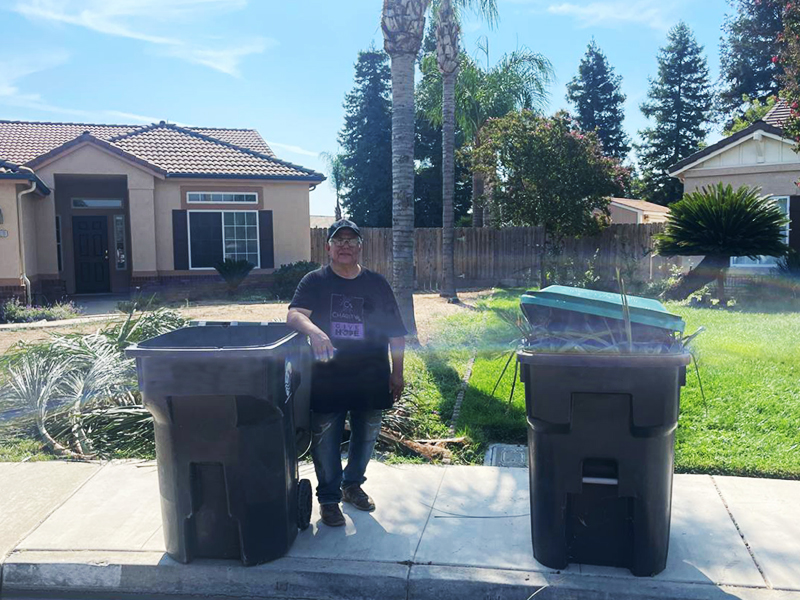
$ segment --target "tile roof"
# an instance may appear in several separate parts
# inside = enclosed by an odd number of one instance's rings
[[[19,180],[35,182],[37,186],[37,191],[41,194],[46,195],[50,193],[49,189],[43,181],[37,176],[35,174],[19,168],[19,165],[0,159],[0,179],[4,179]]]
[[[785,100],[780,99],[761,120],[770,125],[775,127],[782,128],[790,116],[791,110],[789,106]]]
[[[121,154],[127,158],[144,164],[168,177],[256,178],[298,180],[317,182],[323,181],[325,176],[312,170],[278,159],[256,130],[182,127],[162,122],[146,126],[0,121],[0,158],[17,163],[35,165],[77,143],[91,142]]]

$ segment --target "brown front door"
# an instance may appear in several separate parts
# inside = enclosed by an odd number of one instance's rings
[[[108,225],[106,216],[73,216],[73,233],[75,256],[76,293],[99,293],[110,292],[109,254],[108,245]]]

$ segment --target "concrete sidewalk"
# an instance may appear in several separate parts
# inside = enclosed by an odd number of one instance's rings
[[[467,599],[518,600],[564,598],[595,599],[800,599],[800,482],[697,475],[675,475],[668,569],[654,578],[634,578],[627,570],[574,564],[560,573],[542,566],[532,558],[527,469],[487,467],[392,466],[371,462],[366,487],[379,506],[373,514],[362,513],[344,504],[348,526],[334,530],[318,523],[316,504],[311,528],[301,533],[285,559],[247,569],[235,561],[198,560],[188,565],[177,564],[164,553],[155,463],[114,462],[103,465],[50,462],[0,465],[0,559],[3,555],[1,597],[38,596],[115,598],[130,595],[146,598],[171,595],[237,598],[374,599]],[[301,475],[313,480],[313,468],[304,465]]]

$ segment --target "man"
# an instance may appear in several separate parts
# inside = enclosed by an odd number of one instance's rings
[[[307,274],[301,281],[289,306],[287,321],[289,326],[309,336],[316,361],[312,369],[311,397],[312,419],[312,456],[318,481],[317,494],[322,522],[333,527],[346,524],[339,503],[343,500],[364,511],[373,511],[376,505],[361,487],[366,480],[364,475],[380,430],[382,410],[390,407],[399,398],[404,386],[403,368],[405,328],[391,287],[383,276],[360,266],[362,237],[357,224],[342,218],[329,227],[326,247],[330,260],[329,265]],[[346,469],[342,470],[340,447],[348,411],[351,431]]]

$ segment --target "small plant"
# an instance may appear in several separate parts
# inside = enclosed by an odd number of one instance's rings
[[[116,306],[118,311],[126,314],[135,311],[141,311],[152,310],[158,307],[162,304],[162,300],[154,293],[149,296],[144,295],[138,287],[130,300],[119,301]]]
[[[48,306],[25,305],[15,298],[8,300],[0,306],[0,323],[29,323],[43,320],[50,321],[74,318],[80,316],[80,310],[71,302],[58,302]]]
[[[231,294],[237,289],[254,267],[252,263],[245,259],[236,260],[227,258],[215,265],[215,268],[225,281]]]
[[[301,279],[308,273],[320,267],[317,263],[309,261],[300,261],[283,265],[273,273],[272,292],[280,299],[286,300],[291,299]]]

